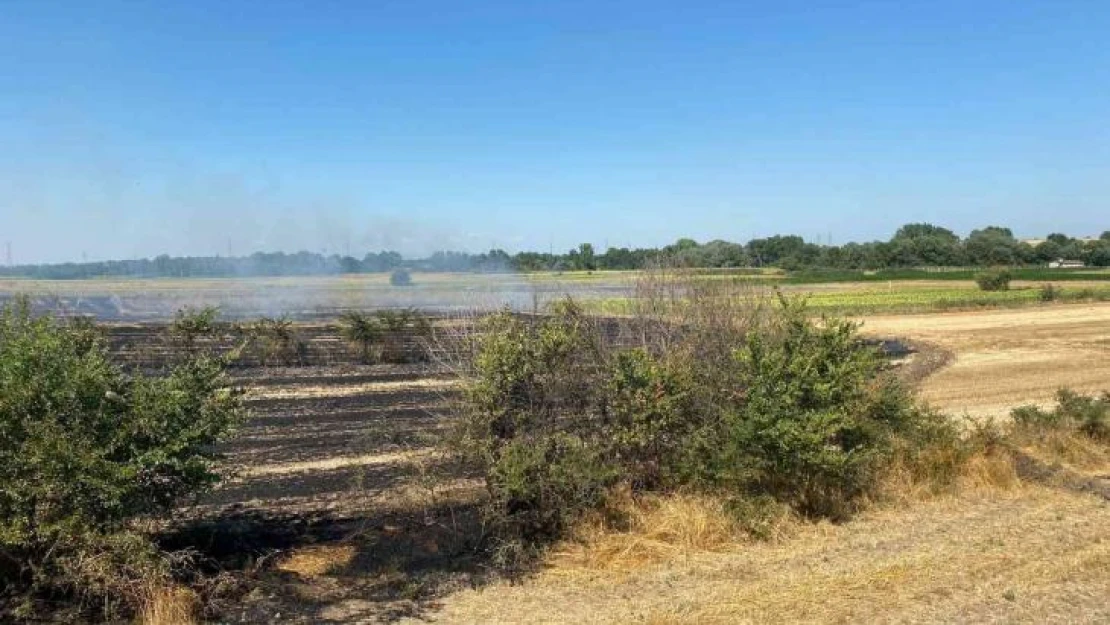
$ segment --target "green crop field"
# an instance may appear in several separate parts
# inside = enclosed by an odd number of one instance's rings
[[[811,291],[803,289],[789,289],[782,292],[804,298],[809,308],[815,312],[842,315],[959,310],[993,307],[1013,307],[1052,303],[1043,299],[1041,289],[1030,287],[994,292],[983,292],[974,287],[962,286],[921,288],[911,282],[890,282],[887,287]],[[1057,288],[1053,302],[1110,301],[1110,286],[1085,287]],[[587,303],[590,309],[599,313],[623,315],[635,312],[633,299],[625,297],[595,299]]]

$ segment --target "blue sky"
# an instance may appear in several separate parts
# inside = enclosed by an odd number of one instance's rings
[[[1110,227],[1110,2],[1096,1],[768,2],[424,2],[214,2],[17,2],[0,0],[0,240],[11,240],[16,261],[29,262],[172,254],[246,253],[258,249],[363,251],[386,247],[417,255],[436,249],[565,249],[585,240],[598,245],[659,245],[683,236],[737,240],[783,232],[836,242],[887,238],[902,222],[931,221],[962,232],[987,224],[1011,225],[1018,234],[1096,234]]]

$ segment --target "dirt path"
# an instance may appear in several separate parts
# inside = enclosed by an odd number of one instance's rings
[[[1057,305],[1020,309],[910,315],[882,315],[863,318],[865,333],[880,336],[899,336],[936,343],[956,354],[952,364],[927,378],[920,387],[921,397],[943,410],[975,416],[1005,416],[1014,405],[1049,402],[1056,390],[1065,386],[1088,392],[1110,390],[1110,303],[1081,305]]]

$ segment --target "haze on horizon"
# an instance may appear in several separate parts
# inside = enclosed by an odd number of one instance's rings
[[[429,2],[36,2],[5,2],[0,28],[0,242],[10,241],[16,263],[303,250],[359,254],[388,248],[416,256],[440,249],[565,250],[587,240],[597,246],[656,246],[684,237],[741,241],[779,233],[838,243],[888,238],[901,223],[927,221],[959,231],[1000,224],[1027,238],[1057,232],[1090,237],[1110,228],[1110,45],[1110,4],[1098,1],[845,3],[781,2]]]

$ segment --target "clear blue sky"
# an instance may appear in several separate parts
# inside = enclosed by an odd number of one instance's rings
[[[581,241],[614,245],[658,245],[681,237],[743,239],[789,232],[836,242],[885,238],[901,223],[926,220],[961,231],[997,222],[1027,236],[1059,231],[1081,236],[1110,229],[1110,2],[1093,1],[745,2],[296,1],[74,2],[0,1],[0,242],[11,240],[17,262],[175,254],[244,253],[258,249],[363,251],[388,247],[413,255],[436,249],[566,249]]]

